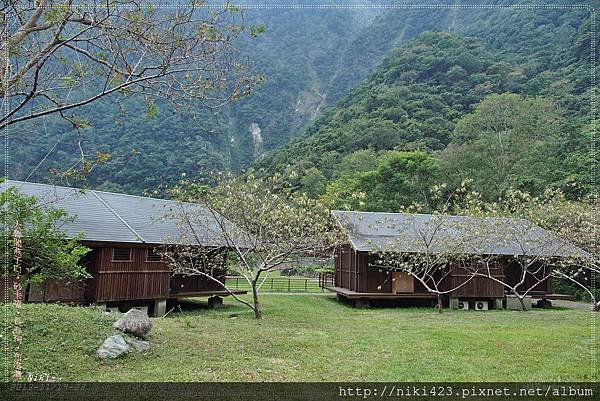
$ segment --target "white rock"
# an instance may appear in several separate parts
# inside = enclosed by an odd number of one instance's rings
[[[103,343],[97,350],[97,356],[102,359],[113,359],[118,357],[128,352],[129,348],[122,335],[113,335],[107,338]]]
[[[146,352],[150,350],[150,343],[147,341],[141,340],[137,338],[133,337],[127,337],[126,335],[125,340],[126,342],[129,346],[137,351],[144,352]]]

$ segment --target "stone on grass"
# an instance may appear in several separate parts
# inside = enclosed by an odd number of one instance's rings
[[[146,352],[150,350],[150,343],[147,341],[141,340],[135,337],[131,337],[127,336],[125,338],[126,343],[132,348],[137,351],[142,352]]]
[[[107,338],[103,343],[97,350],[97,356],[101,359],[113,359],[118,357],[128,352],[129,351],[129,347],[122,335],[118,334],[119,335],[113,335]]]
[[[126,333],[129,333],[140,338],[146,338],[152,327],[152,322],[145,312],[138,309],[131,309],[118,320],[114,324],[114,328]]]

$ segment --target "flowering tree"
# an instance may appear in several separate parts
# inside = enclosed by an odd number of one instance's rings
[[[392,272],[402,272],[414,278],[430,293],[437,295],[437,308],[441,313],[443,296],[451,294],[471,282],[476,276],[473,272],[485,268],[488,256],[479,251],[484,247],[482,232],[483,228],[477,220],[441,214],[426,215],[414,214],[402,214],[383,219],[379,224],[383,227],[397,230],[393,239],[379,245],[379,249],[376,267]],[[459,272],[462,279],[456,280],[452,276]]]
[[[598,250],[595,238],[597,231],[597,220],[593,200],[579,201],[568,201],[560,191],[549,190],[537,197],[524,192],[510,189],[506,192],[504,198],[497,202],[483,202],[477,193],[472,193],[465,202],[455,205],[457,212],[480,216],[489,216],[512,217],[512,220],[495,219],[498,223],[496,227],[492,227],[492,232],[496,232],[500,245],[508,243],[516,245],[518,249],[511,258],[509,267],[518,270],[518,277],[508,275],[503,279],[487,277],[501,284],[511,293],[518,298],[524,308],[523,299],[552,276],[572,283],[586,292],[597,310],[598,302],[591,288],[591,275],[599,273],[598,264]],[[482,275],[481,271],[472,273],[476,275]],[[497,255],[489,260],[497,259],[501,255]],[[501,223],[510,220],[511,224]]]
[[[280,175],[258,178],[252,172],[243,177],[221,175],[216,179],[215,186],[211,188],[186,182],[172,192],[179,198],[186,201],[206,205],[207,209],[195,208],[182,208],[176,213],[182,226],[188,229],[180,241],[190,245],[172,246],[164,251],[165,257],[172,265],[176,272],[186,274],[199,274],[219,283],[231,294],[223,280],[211,273],[219,266],[223,266],[222,259],[210,257],[211,253],[227,251],[233,269],[247,280],[252,292],[252,303],[235,296],[238,300],[251,308],[257,319],[263,318],[259,297],[260,288],[272,270],[303,257],[331,255],[334,246],[342,239],[336,226],[332,221],[329,211],[318,201],[310,198],[305,194],[293,193],[286,178]],[[218,247],[214,245],[215,239],[220,243]]]

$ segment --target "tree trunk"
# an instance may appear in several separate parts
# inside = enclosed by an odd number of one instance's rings
[[[255,316],[256,319],[262,319],[262,311],[260,306],[258,294],[257,284],[254,280],[252,283],[252,288],[253,300]]]
[[[437,303],[438,313],[442,313],[442,295],[438,293],[437,296]]]
[[[521,310],[523,311],[527,311],[527,309],[525,305],[525,303],[522,297],[519,297],[517,294],[517,299],[518,299],[521,305]]]

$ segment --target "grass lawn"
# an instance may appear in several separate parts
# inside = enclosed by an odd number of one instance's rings
[[[227,299],[228,307],[214,311],[198,308],[154,319],[154,326],[149,339],[153,347],[148,354],[133,354],[104,364],[95,358],[95,350],[112,331],[111,324],[116,317],[102,314],[93,308],[80,308],[52,305],[24,305],[22,313],[24,324],[23,365],[25,373],[48,374],[61,380],[106,381],[445,381],[591,381],[591,352],[597,350],[590,337],[591,321],[590,312],[570,309],[534,310],[528,312],[508,311],[469,312],[449,311],[438,315],[433,309],[395,308],[356,309],[340,304],[331,296],[265,295],[263,301],[265,315],[262,321],[253,320],[251,312]],[[5,333],[6,324],[2,329],[3,342],[10,339]],[[237,319],[227,317],[233,312],[240,313]]]
[[[282,292],[317,293],[328,293],[328,291],[320,287],[317,278],[312,278],[297,276],[287,277],[289,276],[282,276],[280,271],[274,271],[267,276],[262,285],[261,290],[263,293]],[[229,277],[226,282],[229,288],[251,291],[251,288],[245,278],[241,277]]]

